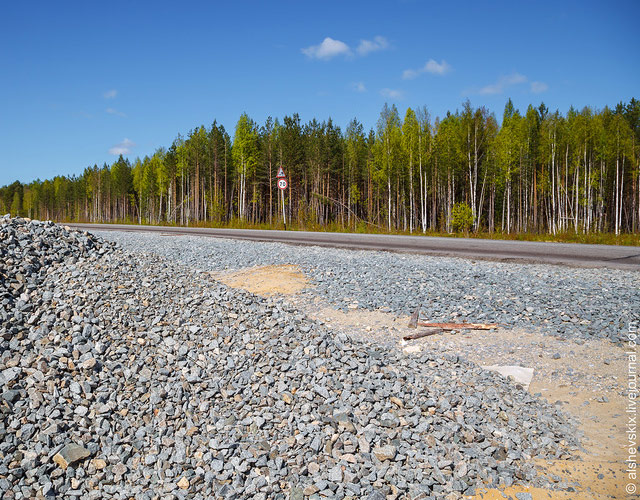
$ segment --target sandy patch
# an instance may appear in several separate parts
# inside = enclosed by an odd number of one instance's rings
[[[309,282],[298,266],[290,265],[281,265],[279,266],[269,266],[248,268],[233,272],[227,273],[211,273],[214,278],[233,288],[239,288],[261,296],[282,295],[289,295],[298,293],[309,286]]]

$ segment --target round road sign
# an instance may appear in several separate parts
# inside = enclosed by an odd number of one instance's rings
[[[280,178],[278,181],[278,188],[282,190],[283,190],[287,189],[288,185],[288,183],[286,179],[284,178]]]

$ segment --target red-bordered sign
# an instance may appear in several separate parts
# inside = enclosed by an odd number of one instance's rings
[[[278,181],[278,188],[282,190],[283,190],[287,189],[288,185],[288,183],[286,179],[284,178],[280,178]]]
[[[279,178],[285,178],[286,176],[282,167],[283,166],[280,166],[276,177]]]

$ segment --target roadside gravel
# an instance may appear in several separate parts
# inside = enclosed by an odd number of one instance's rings
[[[255,266],[290,264],[299,266],[312,281],[313,287],[308,290],[341,310],[357,308],[390,312],[399,315],[408,315],[420,305],[424,316],[434,321],[496,322],[505,327],[536,327],[548,334],[569,338],[607,338],[619,342],[629,320],[636,312],[634,306],[640,302],[640,274],[618,270],[572,268],[538,264],[519,264],[412,255],[370,251],[358,251],[201,237],[103,231],[95,233],[119,244],[126,249],[160,255],[194,269],[209,271],[235,270]]]
[[[226,287],[206,274],[161,257],[124,251],[98,239],[53,226],[0,218],[1,283],[0,364],[0,498],[255,498],[259,499],[428,498],[457,499],[483,485],[546,484],[546,479],[537,476],[530,459],[570,459],[578,448],[577,430],[563,413],[504,378],[436,348],[414,356],[332,333],[280,299],[266,299]]]

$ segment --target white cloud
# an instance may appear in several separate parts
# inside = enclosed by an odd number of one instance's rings
[[[312,59],[319,59],[328,60],[334,57],[341,55],[347,56],[351,54],[351,50],[348,45],[341,41],[326,37],[321,44],[301,49],[302,53]]]
[[[103,93],[103,97],[106,99],[112,99],[116,98],[118,93],[116,89],[112,89]]]
[[[412,69],[408,69],[403,72],[402,79],[413,79],[420,75],[424,73],[428,73],[441,76],[446,74],[451,71],[452,67],[444,60],[439,63],[433,59],[428,60],[423,67],[416,70]]]
[[[543,82],[536,81],[532,81],[534,82],[531,82],[531,91],[534,93],[540,93],[545,92],[549,88],[547,84]]]
[[[109,154],[118,156],[121,155],[127,155],[131,153],[131,149],[135,146],[134,142],[127,138],[126,138],[120,143],[115,145],[108,150]]]
[[[439,75],[443,75],[447,73],[451,70],[451,66],[443,59],[440,64],[431,58],[425,65],[424,70],[429,73]]]
[[[402,91],[394,89],[385,88],[380,91],[381,95],[386,98],[393,99],[402,99],[404,95]]]
[[[509,75],[503,76],[499,78],[497,82],[485,86],[480,89],[477,93],[481,95],[491,95],[500,94],[504,92],[509,87],[527,82],[527,77],[516,72]]]
[[[413,79],[417,77],[420,73],[420,71],[409,69],[408,69],[403,72],[402,77],[404,79]]]
[[[360,56],[364,56],[371,52],[382,50],[388,48],[389,44],[386,38],[381,36],[375,36],[373,41],[369,40],[361,40],[356,50],[356,51]]]
[[[357,92],[361,92],[359,93],[366,92],[366,87],[363,82],[355,82],[352,84],[352,88]]]
[[[106,113],[122,117],[126,117],[126,114],[113,108],[110,107],[105,109]]]

